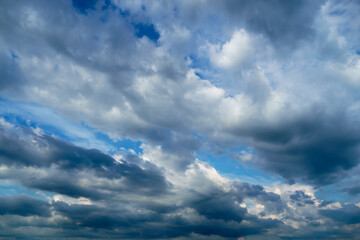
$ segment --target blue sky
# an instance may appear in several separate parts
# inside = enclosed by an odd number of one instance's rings
[[[359,239],[360,181],[360,106],[359,1],[322,0],[222,1],[211,0],[199,1],[124,1],[120,0],[6,1],[0,3],[0,96],[0,235],[7,239],[218,239]]]

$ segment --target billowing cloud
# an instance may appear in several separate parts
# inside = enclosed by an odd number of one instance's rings
[[[217,235],[225,237],[234,237],[263,232],[268,228],[273,228],[281,223],[277,220],[262,220],[248,213],[246,208],[240,206],[246,196],[255,198],[259,195],[265,196],[264,202],[270,193],[266,193],[262,187],[247,184],[239,185],[223,179],[213,168],[192,158],[192,166],[186,172],[184,177],[182,172],[177,177],[186,179],[191,182],[179,182],[168,176],[166,170],[158,167],[142,156],[128,156],[123,159],[115,159],[110,156],[95,150],[90,150],[75,146],[50,136],[36,134],[27,129],[21,129],[7,126],[2,128],[1,135],[1,149],[2,155],[0,159],[1,166],[0,175],[1,179],[18,183],[33,190],[56,194],[52,197],[47,197],[48,201],[34,199],[25,195],[10,197],[1,197],[0,202],[2,215],[37,216],[49,218],[48,223],[51,228],[55,228],[50,219],[54,217],[67,220],[59,220],[58,225],[66,229],[69,221],[80,229],[85,228],[105,229],[118,231],[119,236],[130,238],[165,238],[185,236],[194,233],[205,235]],[[280,197],[273,193],[270,201],[281,203]],[[197,183],[197,188],[189,183]]]

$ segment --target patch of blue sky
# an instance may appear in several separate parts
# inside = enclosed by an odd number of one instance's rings
[[[89,10],[95,10],[95,6],[98,0],[72,0],[72,4],[73,6],[76,10],[77,11],[82,14],[87,15]]]
[[[55,135],[65,140],[73,142],[80,142],[87,139],[103,147],[103,143],[96,141],[94,134],[79,124],[76,124],[62,117],[49,108],[35,103],[29,103],[17,101],[12,101],[4,99],[0,99],[0,114],[8,121],[12,123],[29,127],[38,127],[42,129],[45,133],[51,135]]]
[[[141,146],[142,142],[129,139],[130,138],[124,138],[119,140],[115,140],[111,139],[108,135],[102,132],[96,131],[94,134],[97,139],[108,143],[112,145],[113,147],[112,149],[108,151],[110,154],[114,154],[119,151],[132,154],[132,153],[141,154],[143,153],[143,151],[140,146]],[[87,127],[87,128],[91,129],[88,127]]]
[[[42,200],[47,200],[47,197],[52,197],[56,194],[53,193],[41,191],[24,187],[16,183],[9,181],[0,181],[0,196],[13,196],[23,194],[25,194],[34,198]]]
[[[138,23],[133,23],[133,25],[135,29],[135,35],[139,38],[141,38],[145,36],[155,43],[155,45],[160,37],[160,34],[156,31],[155,26],[151,23],[144,23],[140,22]]]
[[[108,153],[112,154],[118,151],[128,150],[132,149],[137,153],[141,153],[140,147],[141,143],[137,141],[133,141],[129,139],[113,140],[107,135],[88,126],[84,123],[75,123],[59,115],[50,108],[34,103],[29,103],[18,101],[13,101],[1,98],[0,99],[0,116],[12,124],[35,128],[37,127],[43,130],[47,135],[54,135],[66,141],[68,141],[80,146],[88,148],[95,148]]]
[[[208,152],[201,150],[196,152],[196,157],[200,160],[209,163],[213,167],[223,176],[232,179],[238,179],[238,180],[254,184],[269,185],[275,182],[285,182],[282,178],[278,176],[265,173],[257,168],[254,164],[247,164],[245,165],[231,157],[230,154],[225,154],[217,156]]]
[[[343,192],[342,193],[340,188],[334,185],[328,185],[330,186],[325,186],[319,189],[315,192],[315,197],[322,200],[344,202],[359,202],[360,200],[360,196],[357,197],[357,198],[354,196],[350,196],[346,193]]]
[[[119,8],[109,0],[105,0],[103,6],[101,6],[102,14],[101,18],[100,16],[100,21],[104,23],[108,22],[109,18],[108,10],[116,12],[115,11]],[[122,17],[122,11],[120,8],[119,11],[119,12]]]
[[[340,16],[344,14],[345,12],[346,14],[346,9],[339,9],[329,12],[329,15],[338,16]]]
[[[212,66],[209,60],[209,58],[202,56],[194,54],[193,54],[186,57],[185,60],[187,63],[189,68],[191,68],[197,76],[201,79],[210,81],[214,86],[219,87],[224,87],[224,83],[222,78],[219,76],[223,73],[222,72]]]
[[[129,10],[124,10],[120,8],[119,7],[119,12],[120,16],[123,16],[121,17],[126,18],[130,16],[130,14]],[[115,7],[116,9],[116,6]]]
[[[10,49],[9,51],[10,55],[13,60],[19,59],[19,57],[16,53],[16,52]]]
[[[347,177],[331,185],[325,186],[321,188],[317,191],[316,195],[319,199],[328,200],[332,200],[336,201],[345,202],[359,203],[360,201],[360,194],[356,194],[356,192],[352,194],[349,190],[353,187],[354,187],[358,186],[359,180],[359,172],[360,168],[358,167],[357,167],[353,169],[348,173]]]
[[[138,18],[135,22],[134,19],[138,17],[136,14],[132,16],[129,10],[119,8],[108,0],[105,0],[105,4],[100,8],[104,11],[108,9],[114,10],[118,9],[119,16],[126,20],[133,28],[134,28],[136,37],[141,38],[146,37],[150,40],[156,44],[158,43],[158,39],[160,38],[160,34],[159,33],[156,29],[153,23],[146,21],[139,21],[139,19]],[[81,0],[75,0],[80,2],[80,4],[76,4],[80,6],[81,7],[76,7],[80,12],[85,13],[83,12],[87,10],[86,9],[92,8],[95,6],[90,4],[91,7],[89,7],[85,4],[83,5]],[[100,21],[106,22],[107,20],[106,14],[105,16],[101,17]],[[75,6],[74,3],[72,4]]]
[[[117,9],[116,5],[115,5],[110,1],[112,0],[105,0],[104,3],[104,4],[101,8],[103,11],[109,9],[109,8],[113,10]]]
[[[188,64],[189,67],[195,70],[196,73],[198,73],[198,72],[212,69],[210,65],[210,63],[208,59],[207,58],[198,56],[194,54],[187,56],[185,59]]]

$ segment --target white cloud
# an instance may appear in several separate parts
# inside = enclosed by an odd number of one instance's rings
[[[230,40],[222,45],[209,45],[209,52],[211,61],[218,67],[230,70],[240,70],[247,66],[251,64],[253,60],[253,48],[252,43],[253,39],[250,36],[243,28],[234,32]]]

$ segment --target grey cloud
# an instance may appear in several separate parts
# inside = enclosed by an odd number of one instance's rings
[[[193,220],[182,217],[181,215],[173,216],[160,215],[156,213],[142,214],[135,215],[125,210],[117,211],[119,210],[106,209],[90,206],[86,206],[74,205],[70,206],[64,203],[59,202],[54,205],[56,211],[66,216],[73,221],[78,222],[79,226],[103,229],[127,229],[123,234],[124,237],[140,239],[169,238],[184,236],[188,236],[192,233],[197,233],[207,236],[214,235],[231,238],[234,238],[262,232],[266,229],[276,227],[281,222],[273,220],[261,220],[251,216],[247,217],[248,223],[243,225],[235,221],[225,222],[220,219],[203,219],[200,221]],[[155,230],[152,226],[155,222],[157,226]]]
[[[167,141],[166,140],[162,146],[163,151],[169,154],[173,154],[180,157],[175,162],[169,163],[176,169],[183,170],[187,168],[189,164],[193,162],[195,154],[195,150],[196,152],[201,146],[201,142],[196,137],[192,136],[175,135]],[[169,158],[167,161],[171,161]]]
[[[262,186],[258,185],[252,185],[247,183],[235,182],[232,183],[232,187],[230,191],[222,191],[216,188],[209,190],[205,193],[193,192],[192,196],[185,205],[195,209],[199,214],[205,216],[210,219],[221,219],[227,221],[231,221],[240,222],[245,219],[246,221],[250,216],[246,208],[239,206],[246,199],[253,199],[265,206],[264,213],[271,214],[278,214],[284,211],[287,207],[279,195],[271,192],[266,192]]]
[[[98,200],[109,196],[110,194],[102,192],[97,189],[93,189],[90,187],[81,185],[79,177],[74,174],[75,173],[70,174],[62,171],[52,171],[48,170],[46,176],[42,176],[32,177],[32,172],[29,172],[26,176],[25,174],[21,175],[14,170],[14,174],[13,179],[19,179],[22,184],[27,187],[33,189],[37,189],[41,190],[65,195],[75,198],[85,197],[86,198]],[[19,174],[21,176],[15,176]]]
[[[274,220],[263,220],[247,213],[247,209],[238,206],[247,195],[256,198],[261,195],[260,201],[280,201],[276,197],[265,193],[260,186],[242,185],[237,185],[235,191],[227,192],[212,183],[210,190],[202,189],[202,193],[190,190],[185,199],[173,189],[156,166],[135,156],[126,156],[121,163],[117,162],[111,157],[96,150],[84,149],[47,135],[36,135],[26,128],[13,128],[1,130],[1,163],[8,168],[1,173],[1,178],[14,180],[29,188],[61,194],[75,198],[85,197],[100,205],[94,205],[68,204],[60,201],[49,203],[38,200],[34,200],[26,196],[4,198],[0,199],[0,203],[4,208],[1,214],[16,214],[22,216],[51,216],[50,211],[57,216],[67,217],[68,221],[58,221],[54,223],[47,223],[48,228],[59,228],[70,234],[74,229],[78,229],[76,236],[97,237],[89,229],[99,229],[99,237],[114,237],[112,231],[117,232],[117,237],[141,239],[159,239],[186,236],[196,233],[207,236],[214,235],[230,238],[240,237],[245,235],[265,232],[269,229],[277,227],[281,222]],[[205,178],[199,178],[199,185],[203,181],[210,181]],[[23,223],[20,217],[17,224],[22,227]],[[5,148],[5,144],[10,144],[12,148]],[[175,199],[174,204],[166,199]],[[186,209],[194,209],[189,214]],[[111,182],[119,179],[124,182]],[[14,233],[10,236],[19,236]]]
[[[195,209],[200,214],[210,219],[222,219],[226,221],[230,221],[230,220],[238,222],[242,221],[246,213],[246,209],[239,206],[239,202],[243,199],[238,199],[230,193],[225,193],[220,192],[216,193],[210,193],[206,196],[199,196],[199,198],[192,201],[189,206]]]
[[[347,187],[342,189],[343,192],[347,192],[348,194],[352,196],[356,196],[356,195],[360,194],[360,186],[353,186],[351,187]]]
[[[319,206],[320,207],[324,207],[332,203],[334,203],[334,201],[324,200],[324,202],[323,200]]]
[[[257,201],[261,203],[265,206],[265,210],[263,210],[267,213],[273,213],[278,214],[282,212],[287,208],[285,203],[283,201],[279,195],[272,192],[266,192],[262,186],[258,185],[253,185],[246,183],[240,183],[236,182],[235,184],[234,182],[234,190],[235,194],[248,198],[252,199],[256,199]]]
[[[347,204],[340,207],[342,208],[336,209],[321,209],[320,208],[319,213],[324,216],[332,219],[335,221],[347,224],[355,224],[360,223],[360,208],[357,206],[353,204]]]
[[[36,136],[25,129],[2,130],[2,138],[7,137],[7,141],[20,153],[16,155],[2,152],[2,159],[30,153],[36,157],[39,152],[46,153],[41,161],[21,160],[12,164],[8,161],[1,161],[8,169],[2,172],[2,178],[16,180],[24,186],[65,195],[75,198],[86,197],[92,200],[92,205],[72,204],[59,201],[48,203],[25,196],[0,198],[0,205],[4,206],[2,214],[18,216],[3,222],[10,229],[29,225],[22,217],[30,216],[57,217],[56,222],[35,222],[29,226],[39,230],[45,226],[52,231],[43,233],[43,237],[54,238],[54,234],[61,230],[55,239],[61,239],[72,236],[91,238],[165,239],[181,237],[190,239],[193,234],[212,237],[216,236],[231,239],[252,235],[267,236],[267,234],[293,231],[281,220],[303,219],[311,229],[313,236],[317,236],[319,216],[330,218],[338,213],[319,210],[320,215],[316,215],[316,211],[307,212],[309,207],[316,209],[314,204],[306,201],[312,200],[304,191],[294,191],[288,196],[292,201],[303,203],[296,207],[305,211],[304,215],[297,216],[287,205],[283,196],[265,190],[262,186],[234,181],[230,182],[227,190],[219,186],[200,172],[195,175],[198,186],[186,185],[184,190],[176,186],[170,187],[157,167],[149,162],[145,163],[139,156],[125,156],[122,163],[115,163],[111,157],[98,151],[84,149],[46,135]],[[246,201],[250,200],[263,205],[264,209],[257,216],[250,213],[248,208],[239,206]],[[348,215],[357,209],[354,204],[349,211],[348,206],[343,206],[343,224],[355,223],[357,218]],[[30,144],[20,139],[36,139],[36,150],[31,148]],[[274,214],[285,218],[278,220],[260,218]],[[122,178],[126,184],[111,182]],[[19,237],[19,233],[11,232],[8,236]],[[113,169],[108,178],[106,176],[106,169]],[[13,134],[4,136],[9,131]],[[79,183],[86,180],[86,185]],[[19,206],[27,206],[25,210]],[[49,160],[46,156],[54,157]],[[13,207],[12,202],[18,203]],[[106,179],[111,181],[102,183]],[[48,165],[47,160],[53,163]],[[121,169],[115,165],[120,164]],[[331,227],[330,223],[325,227]],[[158,180],[156,176],[161,176]]]
[[[65,142],[46,135],[38,136],[28,131],[23,131],[22,135],[15,131],[10,134],[3,129],[0,132],[0,147],[1,151],[0,162],[10,168],[9,173],[2,173],[2,178],[18,179],[26,186],[52,192],[56,192],[74,197],[87,197],[95,199],[101,198],[104,193],[98,190],[94,190],[89,186],[81,184],[81,181],[84,177],[82,173],[87,171],[90,176],[111,180],[119,179],[123,182],[118,186],[103,186],[103,190],[111,190],[117,192],[137,192],[151,195],[165,193],[170,186],[158,168],[148,162],[146,165],[147,169],[142,169],[137,165],[124,161],[121,163],[115,161],[112,157],[94,149],[85,149]],[[33,176],[30,170],[21,167],[31,167],[44,171],[43,173]],[[32,139],[34,143],[29,143]],[[27,140],[21,139],[21,136]]]
[[[267,1],[263,0],[254,2],[250,0],[240,1],[233,0],[229,1],[214,1],[211,0],[202,2],[181,1],[176,7],[186,26],[190,28],[206,34],[208,39],[211,41],[222,39],[224,35],[236,28],[244,28],[250,32],[265,36],[270,42],[281,54],[287,55],[306,41],[313,41],[316,37],[316,32],[314,28],[314,24],[318,16],[322,5],[327,1],[317,1],[299,0],[293,1],[279,0]],[[211,22],[211,26],[208,26],[209,22]]]
[[[199,225],[185,225],[185,229],[188,228],[193,232],[208,236],[211,235],[217,235],[229,238],[238,238],[244,236],[263,233],[267,228],[273,228],[279,225],[279,221],[273,220],[261,220],[257,219],[255,223],[249,219],[250,224],[244,224],[244,226],[236,224],[237,223],[231,222],[226,225],[221,222],[217,221],[211,221],[207,223]],[[260,229],[257,225],[258,224],[262,226]]]
[[[92,206],[80,205],[69,205],[65,203],[61,202],[54,202],[53,206],[56,212],[60,213],[65,216],[69,217],[72,221],[80,223],[80,227],[102,228],[109,229],[113,229],[118,227],[125,228],[135,229],[140,223],[161,221],[161,215],[152,212],[143,214],[137,213],[132,213],[124,208],[108,208]]]
[[[51,216],[50,211],[50,204],[44,201],[40,200],[34,199],[26,195],[16,195],[18,196],[0,197],[0,215],[6,215],[11,214],[23,216],[32,216],[49,217]]]
[[[19,86],[26,82],[25,81],[25,77],[23,76],[19,66],[18,65],[16,53],[10,51],[6,52],[0,52],[0,63],[3,67],[0,71],[0,90],[7,88],[11,88],[16,91],[18,85]]]
[[[269,125],[265,123],[260,123],[250,128],[238,130],[239,135],[249,136],[251,145],[255,147],[258,153],[258,164],[267,170],[277,173],[291,182],[298,179],[317,185],[331,184],[344,176],[345,171],[353,168],[358,165],[359,161],[358,157],[360,138],[356,131],[357,127],[351,125],[348,120],[343,117],[345,113],[341,110],[335,110],[335,113],[328,114],[324,111],[314,106],[313,110],[294,120],[289,119],[285,119],[280,123],[273,125]]]
[[[298,0],[294,1],[278,0],[273,1],[228,1],[224,2],[225,8],[227,11],[239,21],[245,21],[249,28],[249,29],[257,31],[267,36],[278,47],[283,47],[289,44],[290,46],[304,39],[309,39],[312,37],[313,33],[312,25],[318,11],[319,11],[322,1],[308,1]]]
[[[314,201],[310,198],[312,197],[306,194],[302,191],[297,190],[295,193],[290,195],[290,199],[296,202],[300,206],[304,204],[309,204],[313,205],[314,203]]]

